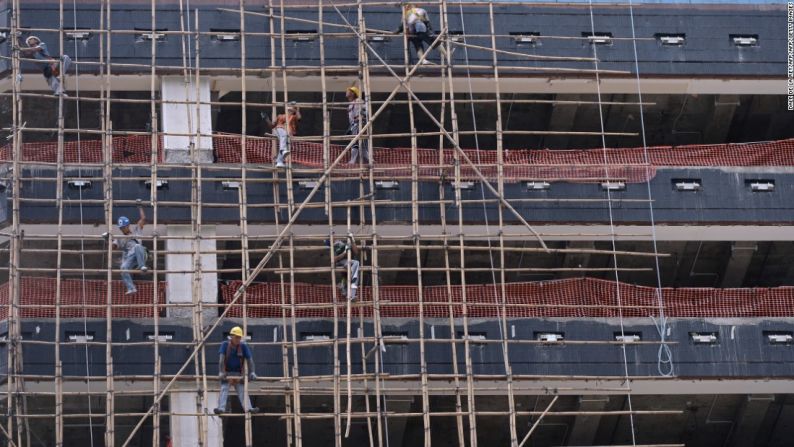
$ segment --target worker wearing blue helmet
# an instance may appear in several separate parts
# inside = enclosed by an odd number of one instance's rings
[[[134,226],[130,226],[130,221],[128,217],[124,216],[119,217],[117,223],[118,227],[123,234],[118,238],[113,239],[112,244],[123,251],[121,263],[122,278],[126,287],[126,294],[130,295],[138,292],[131,277],[130,271],[137,270],[144,272],[148,271],[146,264],[147,253],[145,248],[141,242],[142,231],[146,222],[146,218],[140,198],[136,202],[139,214],[139,219]],[[102,235],[107,239],[110,236],[106,233]]]

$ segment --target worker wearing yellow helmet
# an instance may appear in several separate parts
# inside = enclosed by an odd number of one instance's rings
[[[347,134],[356,136],[367,122],[367,114],[366,105],[361,96],[361,92],[359,88],[355,86],[347,87],[346,94],[346,98],[349,102],[347,111],[349,123]],[[371,163],[371,160],[365,135],[362,135],[358,141],[353,142],[351,149],[351,156],[348,165],[357,165],[359,153],[361,153],[361,161],[366,164]]]
[[[259,408],[252,406],[249,397],[245,395],[244,382],[245,372],[247,366],[249,382],[257,379],[251,351],[247,344],[242,339],[244,334],[241,327],[236,326],[231,329],[229,339],[222,343],[219,350],[219,377],[221,384],[218,406],[214,410],[215,415],[225,413],[230,386],[234,386],[241,404],[245,411],[252,413],[259,413]]]

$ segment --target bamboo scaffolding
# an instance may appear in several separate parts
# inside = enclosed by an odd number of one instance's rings
[[[503,129],[501,81],[508,73],[554,72],[592,77],[630,74],[623,71],[597,69],[597,58],[534,55],[497,48],[495,23],[494,2],[475,3],[488,8],[489,34],[464,34],[462,43],[449,39],[449,6],[462,4],[438,1],[441,32],[431,47],[441,50],[441,66],[422,66],[426,53],[412,66],[407,34],[403,34],[403,64],[387,64],[366,38],[387,33],[365,27],[366,7],[397,5],[393,2],[315,3],[305,8],[317,11],[317,21],[287,16],[296,6],[270,0],[261,12],[247,10],[244,0],[235,9],[218,7],[218,11],[239,14],[240,68],[201,67],[201,40],[212,33],[199,30],[199,9],[189,10],[179,0],[180,30],[162,33],[181,38],[181,66],[157,65],[157,43],[152,39],[150,64],[112,63],[110,38],[141,32],[111,27],[111,0],[102,1],[99,61],[75,61],[75,67],[96,68],[102,79],[98,96],[58,97],[58,128],[24,127],[21,102],[47,95],[21,92],[18,83],[11,83],[13,110],[12,126],[0,130],[12,133],[12,218],[8,244],[0,253],[8,253],[9,295],[9,376],[5,395],[9,412],[3,432],[11,446],[30,444],[29,421],[46,418],[55,422],[55,445],[63,445],[65,420],[104,418],[106,446],[129,445],[150,416],[153,446],[161,441],[160,416],[197,418],[199,446],[214,445],[208,437],[211,424],[221,423],[207,414],[209,395],[218,389],[207,377],[207,350],[219,345],[212,335],[234,306],[240,305],[243,331],[263,321],[276,321],[282,332],[271,341],[251,341],[250,346],[281,348],[283,376],[261,377],[258,383],[243,379],[244,394],[284,399],[283,408],[266,414],[231,415],[245,420],[245,446],[256,445],[253,422],[266,418],[285,421],[288,446],[303,447],[307,420],[333,423],[334,446],[341,447],[350,434],[352,421],[366,421],[369,447],[389,445],[390,418],[421,418],[424,447],[430,447],[432,420],[439,417],[455,418],[459,446],[478,444],[478,417],[499,417],[507,420],[511,446],[522,447],[543,418],[605,415],[624,416],[679,415],[681,410],[550,411],[562,391],[593,391],[630,395],[632,381],[649,378],[626,374],[624,387],[589,385],[590,381],[616,377],[515,375],[509,357],[510,347],[551,346],[547,341],[508,339],[508,314],[515,309],[599,309],[655,311],[657,306],[534,304],[508,304],[506,286],[508,272],[647,272],[651,267],[617,267],[617,256],[655,260],[668,254],[616,249],[614,228],[606,235],[613,238],[612,250],[547,247],[544,232],[535,230],[512,205],[518,203],[653,203],[652,199],[584,198],[505,198],[505,135],[546,135],[636,137],[638,132],[513,130]],[[291,142],[322,141],[323,167],[301,167],[289,160],[286,172],[251,163],[243,149],[240,163],[218,166],[200,162],[199,141],[216,136],[202,133],[201,108],[240,106],[242,149],[252,140],[275,142],[272,137],[248,135],[247,110],[288,109],[292,76],[319,74],[321,101],[297,103],[321,111],[322,135],[290,136]],[[130,304],[115,302],[110,284],[120,270],[113,267],[111,246],[77,250],[64,246],[75,241],[99,243],[101,238],[82,234],[70,234],[64,222],[65,206],[104,206],[105,229],[112,230],[113,206],[131,206],[132,200],[114,200],[113,182],[162,181],[190,183],[190,201],[161,200],[157,188],[150,189],[154,234],[140,238],[153,244],[153,286],[151,302]],[[104,340],[69,344],[86,349],[105,348],[105,376],[64,374],[61,358],[63,311],[105,309],[105,329]],[[371,277],[371,301],[339,302],[333,250],[318,244],[324,238],[334,241],[333,228],[348,230],[361,246],[359,277]],[[418,338],[384,336],[384,312],[407,303],[390,301],[381,295],[383,273],[406,272],[416,275]],[[328,75],[356,75],[369,118],[354,136],[331,135],[331,113],[347,103],[328,100]],[[409,138],[411,162],[407,167],[379,167],[361,160],[356,168],[338,167],[354,143],[373,148],[373,141],[385,138]],[[614,267],[557,268],[509,266],[508,253],[589,254],[612,256]],[[315,24],[318,31],[300,34],[319,39],[320,62],[317,67],[287,64],[287,22]],[[27,247],[22,237],[21,205],[54,203],[58,217],[56,234],[26,234],[29,241],[54,242],[55,248]],[[114,309],[151,309],[155,337],[142,341],[112,341]],[[106,279],[106,303],[65,305],[61,289],[66,278],[89,274]],[[114,98],[109,83],[114,69],[139,68],[149,71],[149,99]],[[115,375],[113,356],[117,347],[152,347],[152,375]],[[20,283],[24,273],[55,273],[55,304],[22,304]],[[109,114],[113,105],[149,103],[152,131],[114,130]],[[66,163],[64,153],[66,135],[98,135],[102,141],[102,163]],[[113,136],[145,136],[152,139],[148,165],[113,162]],[[21,311],[33,309],[54,310],[54,340],[21,340]],[[23,136],[54,131],[58,133],[56,162],[23,162]],[[202,77],[228,74],[240,77],[241,101],[201,100]],[[60,187],[72,169],[103,169],[80,177],[103,183],[103,199],[69,199]],[[188,168],[191,175],[168,177],[160,158],[160,137],[188,137],[190,163],[169,163],[166,168]],[[333,332],[330,340],[301,340],[299,311],[332,310]],[[226,303],[204,303],[201,277],[207,275],[238,274],[242,284]],[[494,130],[460,129],[456,105],[495,105],[497,112]],[[328,302],[300,303],[296,288],[298,276],[329,273],[331,287]],[[53,375],[24,375],[23,346],[53,346],[56,368]],[[64,107],[82,101],[100,104],[100,129],[65,127]],[[205,234],[204,209],[238,209],[240,235]],[[161,316],[172,310],[189,311],[192,336],[190,341],[161,341]],[[376,211],[395,207],[411,208],[410,235],[380,235]],[[382,353],[389,348],[418,345],[418,374],[391,374]],[[161,235],[159,207],[190,207],[190,236]],[[460,148],[461,136],[496,136],[497,163],[481,164]],[[496,339],[472,340],[470,330],[472,307],[493,309],[502,334]],[[358,66],[327,65],[325,50],[331,39],[357,39]],[[332,374],[301,374],[301,351],[319,347],[333,348]],[[454,89],[461,74],[494,78],[492,99],[464,98]],[[407,105],[409,132],[377,133],[372,126],[388,106]],[[275,304],[254,304],[248,289],[261,274],[278,275],[281,299]],[[499,227],[493,232],[486,213],[485,233],[471,234],[464,222],[464,207],[496,205]],[[160,303],[159,279],[190,274],[191,300]],[[473,302],[468,295],[466,273],[491,272],[496,293],[492,303]],[[471,350],[486,345],[498,346],[502,356],[503,374],[476,373]],[[322,208],[327,214],[328,233],[295,235],[294,226],[303,211]],[[267,37],[272,49],[269,66],[261,69],[247,68],[246,38]],[[409,182],[411,200],[375,200],[376,179],[385,177]],[[187,133],[158,131],[158,108],[168,105],[186,109]],[[545,411],[520,411],[516,407],[516,387],[555,394]],[[426,175],[419,159],[418,137],[438,137],[439,175]],[[164,100],[157,95],[157,76],[180,73],[185,84],[184,101]],[[509,66],[498,56],[547,61],[593,62],[596,69]],[[452,375],[429,372],[427,347],[433,344],[450,346]],[[213,202],[204,198],[203,189],[223,181],[240,181],[236,203]],[[63,412],[65,398],[105,397],[105,413]],[[453,47],[489,52],[492,65],[458,64],[450,59]],[[174,392],[195,393],[195,412],[163,410],[163,399]],[[566,340],[553,345],[617,346],[675,344],[667,341]],[[426,301],[427,273],[443,273],[449,300]],[[421,395],[421,410],[390,410],[387,397],[394,392]],[[606,105],[651,105],[640,102],[600,101],[517,99],[515,104]],[[248,76],[266,76],[271,90],[269,102],[249,101]],[[441,88],[440,98],[420,99],[410,84],[417,75],[427,76]],[[163,346],[187,348],[176,373],[162,374]],[[54,198],[22,197],[21,182],[43,181],[55,187]],[[422,206],[439,206],[441,234],[423,234]],[[329,412],[304,411],[300,400],[307,395],[331,396],[334,406]],[[478,394],[505,393],[507,410],[485,410],[475,405]],[[273,210],[275,230],[248,224],[248,208]],[[216,255],[240,256],[240,268],[206,268],[201,258]],[[372,100],[372,72],[395,81],[385,100]],[[55,268],[20,265],[23,254],[55,253]],[[381,265],[383,254],[413,251],[415,267]],[[53,396],[56,402],[53,413],[28,411],[26,397]],[[359,198],[334,201],[333,187],[357,180]],[[123,411],[118,399],[135,396],[152,399],[147,411]],[[249,203],[249,186],[272,185],[272,202]],[[431,407],[431,396],[441,392],[455,395],[455,410],[440,411]],[[102,255],[104,267],[65,267],[72,258]],[[537,383],[544,380],[582,380],[582,387],[550,390]],[[245,15],[267,18],[267,32],[246,32]],[[426,324],[438,321],[449,323],[449,337],[427,337]],[[475,177],[482,199],[463,198],[459,184]],[[328,266],[306,265],[302,257],[327,252],[333,257]],[[123,441],[115,438],[119,418],[138,419]],[[417,132],[416,108],[429,117],[438,130]],[[519,444],[517,417],[539,417]],[[469,266],[465,256],[487,251],[491,267]],[[172,255],[191,255],[190,269],[172,268],[166,260]],[[119,178],[114,170],[126,167],[146,167],[150,174]],[[11,28],[14,41],[18,40],[20,0],[13,0]],[[252,318],[249,312],[264,308],[281,310],[280,319]],[[506,234],[505,210],[520,222],[521,235]],[[54,391],[25,390],[25,381],[53,381]],[[127,390],[120,383],[151,380],[151,390]],[[429,183],[437,183],[439,199],[422,199],[421,191]],[[35,62],[15,51],[10,58],[14,79],[22,61]],[[55,168],[55,178],[22,171],[23,167]],[[444,267],[428,267],[424,255],[443,254]],[[58,34],[61,49],[64,41],[64,1],[60,2]],[[538,247],[506,246],[514,238],[533,238]],[[445,318],[427,317],[426,306],[445,306]],[[343,5],[356,9],[357,23],[352,25],[339,9]],[[553,181],[611,181],[608,171],[603,178],[558,178]],[[190,250],[171,249],[170,241],[191,240]],[[66,391],[65,383],[86,382],[86,391]],[[360,346],[361,373],[354,372],[354,346]],[[331,143],[340,140],[345,148],[332,160]],[[157,24],[157,4],[150,1],[151,29]],[[206,310],[221,312],[211,324],[204,324]],[[457,212],[457,229],[447,223],[449,212]],[[344,274],[350,295],[351,278],[349,263]],[[496,168],[496,178],[484,176],[484,168]],[[439,105],[442,113],[436,117],[426,106]],[[547,39],[582,40],[577,37],[543,36]],[[313,180],[314,185],[304,189],[296,181]],[[453,287],[460,287],[460,301],[453,300]],[[450,165],[443,160],[450,149],[454,159]],[[251,173],[267,173],[269,178],[251,178]],[[485,246],[472,245],[472,239],[483,238]],[[232,170],[222,178],[205,175]],[[582,168],[609,168],[606,162]],[[203,248],[203,241],[212,241],[214,249]],[[324,199],[312,201],[322,187]],[[229,241],[239,241],[240,248],[230,248]],[[458,361],[461,356],[466,370],[459,371]],[[652,39],[616,38],[633,42]],[[252,268],[251,256],[261,257]],[[300,187],[302,202],[294,199]],[[274,256],[279,265],[267,266]],[[595,232],[568,236],[596,236]],[[342,209],[345,219],[334,217]]]

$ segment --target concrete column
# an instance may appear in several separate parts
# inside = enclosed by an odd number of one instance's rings
[[[775,400],[775,395],[747,395],[739,406],[735,419],[735,425],[730,437],[725,444],[732,447],[747,446],[753,445],[757,439],[764,419],[770,406]]]
[[[202,230],[203,238],[199,240],[201,276],[201,299],[203,303],[216,304],[218,291],[218,277],[216,272],[205,272],[202,270],[217,270],[217,257],[215,253],[205,253],[216,250],[216,240],[212,238],[217,233],[214,226],[203,225]],[[170,254],[175,251],[188,252],[193,250],[193,241],[189,239],[167,239],[166,244],[166,268],[170,270],[193,271],[193,254]],[[167,273],[166,278],[167,283],[166,296],[168,303],[193,303],[192,273]],[[192,233],[191,225],[168,225],[167,231],[168,236],[177,236],[190,237]],[[173,308],[168,310],[168,318],[190,318],[192,314],[191,308]],[[204,324],[213,318],[217,317],[217,309],[213,308],[204,309]]]
[[[574,128],[574,125],[579,106],[575,104],[558,104],[553,104],[548,125],[548,129],[552,131],[569,131]],[[543,138],[543,146],[552,148],[565,149],[568,147],[570,137],[567,135],[550,135]],[[558,95],[554,96],[556,100],[562,100],[575,101],[579,100],[579,95]]]
[[[721,283],[721,287],[726,288],[730,288],[741,287],[753,256],[757,249],[757,244],[753,241],[735,241],[731,247],[731,255],[725,268]]]
[[[199,416],[186,416],[172,415],[170,419],[171,435],[174,447],[193,447],[199,444]],[[172,414],[196,413],[196,392],[171,392],[170,397],[170,409]],[[221,419],[214,415],[206,417],[207,422],[206,447],[223,447],[223,432]],[[207,392],[208,406],[213,408],[218,398],[218,392]],[[205,414],[208,409],[204,409]]]
[[[567,445],[574,446],[580,446],[593,445],[599,427],[601,422],[601,415],[580,415],[575,417],[574,423],[569,434]],[[609,401],[609,396],[581,396],[579,399],[579,406],[578,411],[603,411]]]
[[[591,254],[586,253],[566,253],[561,267],[568,268],[582,268],[588,266]],[[591,241],[569,241],[566,248],[573,249],[584,249],[591,250],[595,249],[595,244]],[[559,273],[559,278],[569,278],[582,277],[586,276],[586,272],[580,271],[564,271]]]
[[[400,446],[404,445],[403,438],[404,438],[407,421],[406,417],[390,417],[388,421],[388,430],[389,436],[388,445],[396,446]],[[410,412],[414,401],[413,397],[406,396],[404,397],[386,397],[386,406],[389,411],[397,414]]]
[[[736,110],[740,104],[738,95],[720,95],[715,98],[712,118],[704,130],[704,143],[709,144],[719,144],[724,143],[727,136]]]
[[[197,94],[195,80],[186,83],[182,76],[176,77],[162,77],[161,82],[161,96],[163,101],[174,101],[191,102],[187,104],[173,104],[163,103],[161,110],[161,131],[164,132],[165,160],[171,163],[190,163],[190,141],[195,141],[198,151],[198,160],[203,163],[212,163],[212,123],[211,108],[209,104],[211,98],[209,80],[205,78],[200,80],[198,88],[199,101],[203,103],[196,107],[195,103]],[[202,135],[199,139],[191,138],[188,134],[195,135],[198,129]],[[168,135],[167,133],[182,134],[185,136],[173,135]]]

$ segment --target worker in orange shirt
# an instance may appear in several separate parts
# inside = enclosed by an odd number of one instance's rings
[[[269,118],[265,117],[267,126],[272,129],[273,133],[278,138],[278,154],[276,160],[276,167],[281,168],[286,167],[285,158],[291,151],[289,138],[297,134],[298,124],[301,118],[300,110],[295,102],[289,102],[287,109],[287,113],[277,115],[275,122],[270,121]]]

